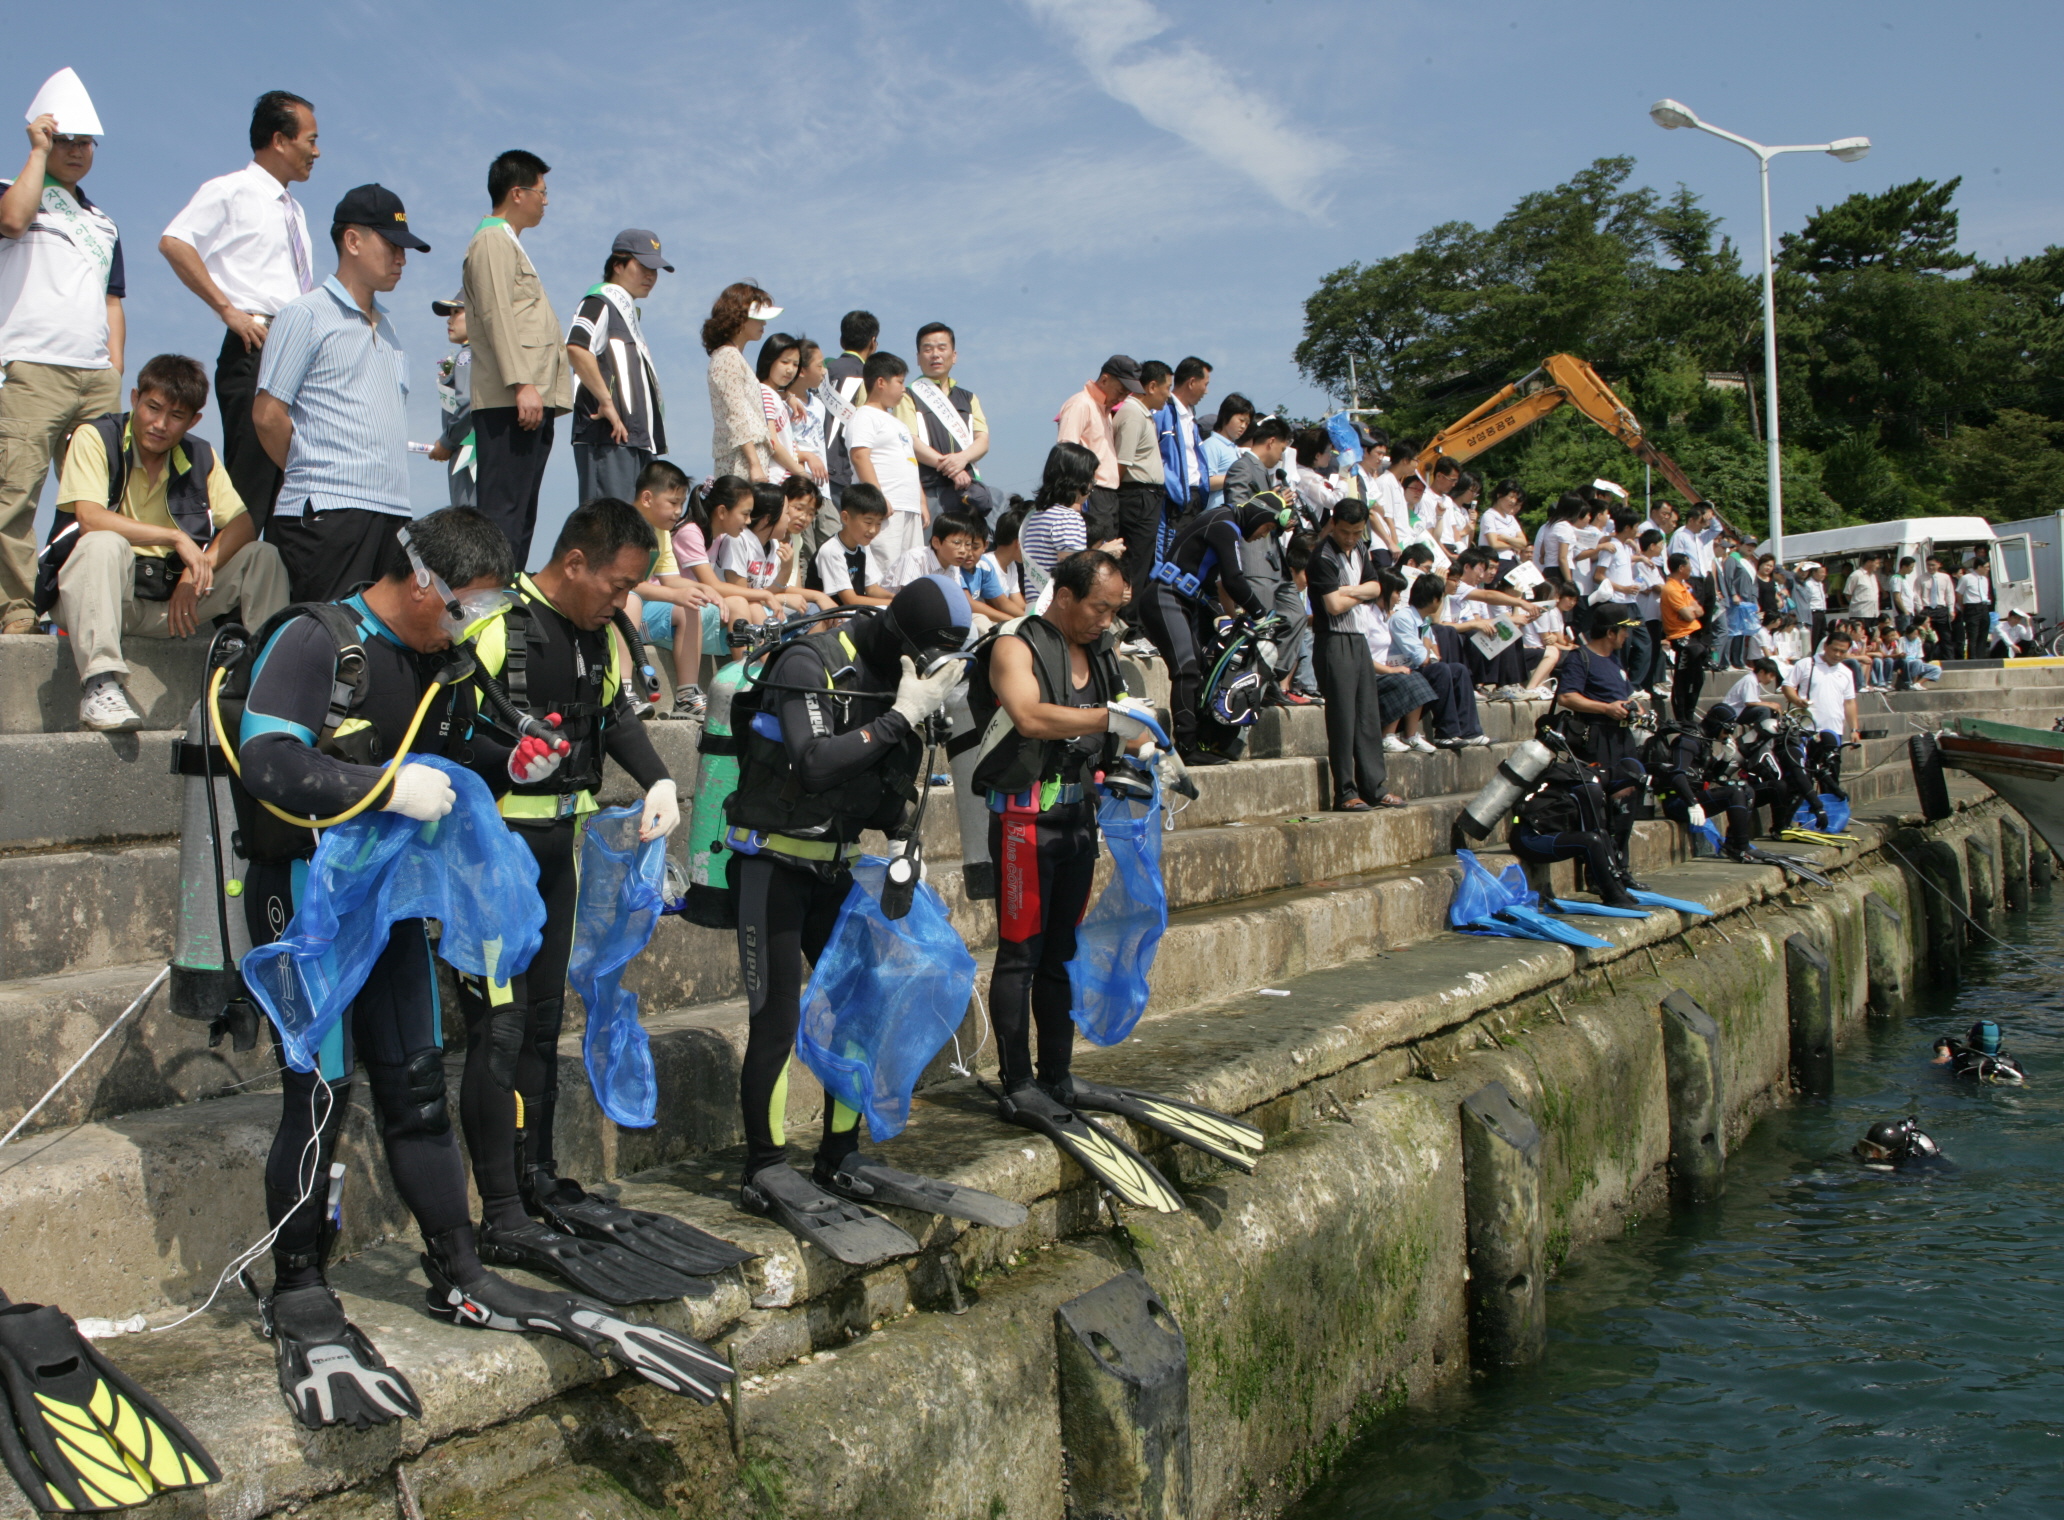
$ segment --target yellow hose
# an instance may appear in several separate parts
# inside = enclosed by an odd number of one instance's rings
[[[379,780],[357,803],[334,817],[318,819],[300,817],[261,799],[254,799],[271,814],[294,827],[316,829],[329,828],[351,820],[363,812],[391,781],[408,754],[432,701],[443,686],[443,681],[433,680],[426,691],[406,731],[399,750],[383,769]],[[241,769],[236,754],[227,743],[219,707],[219,691],[228,673],[228,666],[216,670],[208,689],[209,715],[217,744],[235,776],[241,781]]]

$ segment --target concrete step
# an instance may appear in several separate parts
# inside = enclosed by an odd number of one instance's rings
[[[1120,1048],[1080,1053],[1084,1075],[1186,1096],[1256,1120],[1279,1155],[1353,1135],[1359,1106],[1413,1070],[1450,1074],[1473,1052],[1558,1020],[1581,1039],[1590,1031],[1588,993],[1568,978],[1592,967],[1617,968],[1621,987],[1688,975],[1678,961],[1698,954],[1673,913],[1640,921],[1588,921],[1613,948],[1582,953],[1549,944],[1444,936],[1389,955],[1379,969],[1361,962],[1284,981],[1285,998],[1241,997],[1149,1021]],[[847,1339],[917,1307],[941,1307],[940,1274],[998,1273],[982,1289],[992,1304],[1069,1257],[1035,1248],[1102,1231],[1100,1208],[1079,1174],[1050,1147],[996,1122],[980,1092],[966,1083],[933,1088],[917,1102],[909,1129],[884,1148],[894,1163],[1028,1202],[1032,1217],[1015,1231],[956,1230],[937,1221],[901,1216],[925,1240],[926,1254],[863,1273],[840,1267],[733,1208],[738,1156],[697,1155],[625,1180],[624,1201],[668,1211],[765,1253],[707,1301],[660,1308],[650,1316],[713,1340],[727,1336],[746,1372],[765,1371],[817,1349],[847,1353]],[[345,1486],[373,1483],[400,1457],[464,1432],[507,1426],[514,1442],[561,1450],[551,1419],[512,1426],[553,1394],[600,1381],[607,1370],[549,1340],[454,1330],[423,1315],[413,1239],[403,1235],[335,1269],[351,1315],[418,1387],[426,1415],[376,1442],[346,1435],[312,1443],[294,1428],[273,1390],[270,1352],[248,1334],[248,1307],[235,1303],[172,1335],[117,1340],[108,1352],[202,1433],[231,1472],[222,1494],[238,1516],[273,1512]],[[1196,1200],[1215,1230],[1234,1221],[1275,1238],[1269,1199],[1287,1174],[1264,1157],[1257,1177],[1238,1177],[1138,1130],[1133,1136]],[[1785,885],[1773,871],[1698,862],[1656,874],[1657,888],[1729,911],[1758,906],[1763,921],[1729,925],[1767,944],[1812,913],[1775,905]],[[74,1314],[122,1313],[92,1251],[54,1296]],[[666,1407],[653,1413],[685,1430],[666,1439],[721,1461],[722,1413]],[[219,1196],[255,1189],[255,1174],[223,1165]],[[1050,1318],[1042,1306],[1014,1334],[1041,1337]],[[1876,869],[1862,848],[1841,852],[1838,861]],[[0,1520],[26,1514],[11,1494],[0,1498]],[[1412,1162],[1406,1152],[1361,1166]],[[178,1233],[160,1228],[159,1240],[182,1247]],[[1096,1263],[1085,1284],[1112,1270]]]
[[[46,634],[0,638],[0,734],[70,733],[78,730],[80,686],[69,640]],[[132,704],[143,715],[145,730],[184,729],[193,703],[200,694],[210,631],[186,640],[125,639],[123,656],[132,669],[126,687]]]

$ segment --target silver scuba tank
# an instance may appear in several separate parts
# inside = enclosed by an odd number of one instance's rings
[[[1518,746],[1513,754],[1501,762],[1494,776],[1465,807],[1457,821],[1459,829],[1470,838],[1481,840],[1489,836],[1500,821],[1508,817],[1536,779],[1554,762],[1555,753],[1538,739],[1529,739]]]
[[[239,1051],[255,1044],[256,1014],[245,994],[238,967],[252,944],[241,898],[249,866],[240,853],[227,764],[218,751],[213,752],[202,701],[195,702],[182,744],[174,750],[172,770],[185,776],[176,918],[175,952],[170,966],[169,1007],[176,1016],[216,1026],[210,1043],[218,1043],[225,1028],[234,1034]]]
[[[969,900],[994,900],[998,893],[996,873],[988,845],[989,814],[985,797],[974,787],[974,773],[982,752],[969,701],[967,684],[962,683],[950,693],[944,710],[949,723],[948,753],[960,839],[964,894]]]

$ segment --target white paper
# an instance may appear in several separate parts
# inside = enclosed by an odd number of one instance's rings
[[[1520,627],[1505,617],[1494,617],[1492,621],[1496,633],[1479,632],[1472,635],[1472,642],[1486,659],[1493,659],[1522,636]]]
[[[41,86],[29,107],[24,119],[31,123],[46,113],[55,116],[59,134],[103,136],[104,130],[89,94],[76,72],[67,66],[54,74]]]
[[[1517,596],[1529,597],[1533,589],[1545,583],[1545,576],[1538,566],[1529,561],[1518,561],[1505,575],[1503,585],[1506,590]]]

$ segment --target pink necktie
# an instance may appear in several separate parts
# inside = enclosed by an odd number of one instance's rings
[[[282,194],[282,203],[286,218],[288,240],[300,291],[304,294],[315,288],[312,267],[300,226],[299,219],[295,216],[291,196]]]

